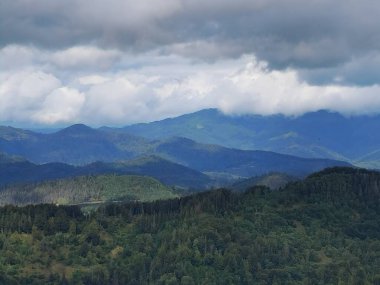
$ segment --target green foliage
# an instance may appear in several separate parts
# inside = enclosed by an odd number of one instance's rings
[[[108,204],[89,215],[84,215],[78,207],[43,205],[18,208],[9,206],[0,208],[0,283],[11,284],[378,284],[380,263],[380,212],[379,173],[347,169],[331,169],[312,176],[303,181],[292,183],[279,191],[272,191],[265,187],[254,187],[243,193],[235,193],[225,190],[217,190],[169,200],[142,203]]]
[[[58,180],[36,184],[31,184],[10,186],[0,192],[0,198],[1,204],[14,204],[19,205],[44,203],[65,204],[99,203],[113,201],[126,201],[131,200],[146,201],[150,201],[162,199],[168,199],[178,197],[171,190],[155,179],[148,177],[129,175],[101,175],[99,176],[84,176],[67,179]]]
[[[285,186],[290,182],[298,180],[297,179],[297,178],[281,173],[270,173],[270,174],[259,176],[253,177],[246,179],[241,180],[234,183],[228,188],[230,188],[236,191],[244,191],[249,188],[258,185],[266,186],[271,189],[273,190],[277,190]]]

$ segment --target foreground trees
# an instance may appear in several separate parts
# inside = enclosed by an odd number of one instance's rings
[[[323,284],[380,284],[380,218],[379,195],[380,175],[374,172],[346,169],[334,169],[311,176],[305,181],[291,184],[276,193],[262,187],[257,187],[239,195],[225,190],[218,190],[177,199],[148,203],[110,204],[89,215],[84,215],[78,207],[58,207],[50,205],[29,206],[22,208],[7,206],[0,209],[0,284]]]

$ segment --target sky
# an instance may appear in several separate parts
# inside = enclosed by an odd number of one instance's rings
[[[162,119],[209,108],[216,108],[228,114],[282,114],[293,116],[322,109],[339,112],[346,115],[380,114],[380,3],[375,0],[233,0],[106,0],[0,0],[0,124],[50,126],[84,123],[93,126],[119,126]]]

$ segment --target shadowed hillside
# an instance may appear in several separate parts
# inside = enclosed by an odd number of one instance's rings
[[[166,160],[155,156],[137,158],[131,161],[110,163],[98,162],[82,166],[76,166],[60,163],[51,163],[39,165],[26,161],[14,161],[7,163],[0,163],[0,186],[38,182],[63,178],[88,175],[111,174],[130,174],[150,176],[155,178],[167,185],[175,186],[185,188],[205,188],[212,182],[210,178],[204,174],[195,170]]]
[[[324,168],[334,166],[349,166],[347,162],[325,159],[309,159],[280,154],[272,152],[260,151],[247,151],[222,147],[217,145],[213,145],[201,144],[186,138],[174,138],[157,144],[155,151],[161,156],[202,172],[226,173],[237,176],[248,177],[266,174],[273,172],[280,172],[301,177]]]

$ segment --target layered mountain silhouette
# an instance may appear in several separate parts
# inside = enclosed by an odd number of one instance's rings
[[[206,109],[198,112],[160,121],[144,124],[137,124],[123,128],[124,132],[152,139],[163,139],[175,136],[186,137],[202,143],[216,144],[239,149],[262,150],[270,151],[310,158],[328,158],[348,161],[363,167],[380,168],[380,134],[378,130],[380,126],[380,116],[366,116],[366,115],[347,117],[340,114],[327,111],[321,111],[309,113],[296,117],[289,117],[281,115],[266,116],[254,115],[228,116],[215,109]]]
[[[43,181],[87,175],[112,174],[129,174],[149,176],[157,179],[167,185],[171,185],[184,188],[205,188],[211,183],[211,179],[206,175],[193,169],[153,156],[150,157],[145,157],[125,162],[115,162],[113,163],[99,162],[92,163],[84,166],[77,166],[61,163],[48,163],[39,165],[27,161],[0,163],[0,187],[16,184],[34,183]]]
[[[313,172],[332,166],[349,166],[349,163],[330,159],[320,159],[304,158],[267,151],[242,150],[225,147],[219,145],[199,143],[187,138],[177,137],[161,140],[156,140],[129,134],[123,129],[115,129],[108,128],[94,129],[84,125],[75,125],[53,133],[44,134],[5,126],[0,128],[0,151],[4,153],[0,158],[3,162],[0,166],[0,184],[24,183],[78,176],[83,175],[94,175],[107,173],[144,175],[153,177],[166,184],[184,188],[202,189],[213,186],[222,186],[235,180],[268,174],[274,172],[279,172],[298,177],[305,176]]]
[[[142,148],[149,147],[148,140],[130,135],[125,133],[111,132],[105,132],[94,129],[84,125],[74,125],[54,133],[46,134],[38,133],[10,127],[0,127],[0,151],[10,154],[23,157],[33,162],[38,163],[60,162],[78,165],[86,164],[97,161],[111,162],[116,160],[132,158],[146,151]]]
[[[340,161],[325,159],[313,159],[303,158],[266,151],[261,151],[241,150],[223,147],[215,145],[201,144],[186,138],[173,138],[158,144],[155,149],[156,153],[166,158],[202,172],[211,173],[225,173],[236,176],[243,177],[247,177],[266,174],[272,172],[282,172],[297,176],[304,176],[308,174],[333,165],[348,165],[347,163]]]

